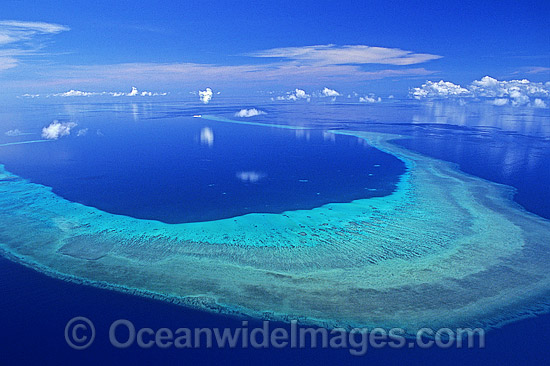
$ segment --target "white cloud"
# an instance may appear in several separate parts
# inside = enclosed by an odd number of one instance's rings
[[[529,74],[548,73],[550,73],[550,67],[533,67],[526,71]]]
[[[469,88],[473,95],[477,97],[486,97],[509,98],[513,105],[525,105],[530,103],[530,97],[550,97],[550,85],[545,85],[541,83],[530,82],[528,79],[505,81],[499,81],[486,75],[481,80],[477,80],[472,83]]]
[[[132,87],[131,92],[128,93],[127,96],[135,96],[139,94],[139,92],[137,88],[136,87]]]
[[[256,108],[253,108],[249,109],[241,109],[239,112],[235,113],[235,116],[238,117],[251,117],[266,114],[266,112],[260,110],[254,109]]]
[[[336,97],[341,95],[340,93],[335,90],[325,87],[322,91],[322,94],[327,97]]]
[[[380,97],[376,97],[374,94],[370,94],[359,98],[359,102],[370,103],[377,103],[381,102],[381,98]]]
[[[165,96],[169,93],[165,92],[158,92],[142,91],[140,92],[136,87],[132,86],[131,91],[127,93],[121,92],[102,92],[101,95],[105,95],[105,94],[117,97],[122,96],[131,96],[129,97],[140,96],[144,97],[151,96]]]
[[[546,108],[547,106],[547,105],[542,99],[536,98],[533,103],[533,106],[536,108]]]
[[[16,67],[18,63],[18,56],[35,54],[41,46],[35,44],[32,48],[28,41],[39,36],[56,34],[64,31],[68,31],[69,28],[58,24],[39,22],[27,22],[21,21],[8,20],[4,21],[0,21],[0,48],[0,71]]]
[[[51,95],[54,96],[69,97],[88,96],[101,95],[102,93],[91,92],[87,92],[76,90],[71,89],[70,91],[54,94]]]
[[[188,63],[133,63],[98,65],[69,65],[49,66],[40,70],[40,79],[26,78],[16,83],[35,88],[51,87],[53,85],[73,85],[76,81],[94,88],[100,88],[107,83],[130,84],[137,83],[162,85],[180,87],[181,83],[193,83],[199,85],[214,83],[218,84],[233,85],[237,79],[240,84],[256,87],[263,84],[270,86],[274,83],[288,87],[307,83],[332,84],[336,82],[345,82],[354,83],[371,80],[378,80],[386,78],[396,78],[431,75],[435,72],[424,68],[400,68],[371,71],[365,70],[363,66],[354,64],[344,64],[330,65],[310,64],[299,61],[280,61],[263,64],[223,65]]]
[[[243,182],[248,183],[255,183],[257,182],[266,176],[266,174],[260,172],[250,171],[242,171],[236,173],[236,177]]]
[[[37,34],[56,34],[61,32],[70,30],[70,28],[62,25],[52,23],[23,21],[6,20],[4,21],[0,21],[0,44],[4,44],[28,39]]]
[[[55,140],[61,137],[66,136],[70,134],[71,129],[77,126],[77,124],[73,122],[69,122],[61,123],[55,120],[49,126],[42,128],[42,137],[46,139]]]
[[[251,53],[246,55],[256,57],[282,58],[319,65],[367,64],[409,65],[428,61],[441,58],[442,56],[420,53],[393,48],[378,47],[374,47],[363,45],[349,45],[339,46],[330,44],[328,45],[322,45],[298,47],[275,48]]]
[[[498,106],[502,106],[508,104],[508,99],[504,98],[495,98],[492,102],[492,104]]]
[[[77,136],[79,137],[87,135],[88,131],[88,128],[84,128],[86,129],[81,129],[77,132]]]
[[[16,67],[18,62],[18,61],[16,58],[12,57],[8,57],[0,56],[0,71],[5,70]]]
[[[309,95],[303,90],[299,89],[295,89],[295,94],[293,94],[297,97],[295,98],[302,99],[309,97]]]
[[[467,88],[462,87],[459,85],[444,81],[434,82],[428,81],[420,87],[411,89],[410,95],[416,99],[433,98],[441,98],[445,99],[454,98],[487,99],[492,98],[492,104],[501,106],[509,103],[515,106],[521,105],[532,106],[545,106],[546,104],[543,99],[550,99],[550,82],[544,83],[536,82],[532,82],[526,79],[519,80],[501,81],[485,75],[482,79],[473,81]],[[532,104],[531,98],[536,98]],[[541,102],[536,102],[537,98]]]
[[[305,99],[308,101],[310,100],[311,96],[305,92],[305,90],[300,89],[296,88],[293,92],[287,92],[287,95],[283,96],[280,96],[276,97],[276,100],[290,100],[295,101],[301,99]]]
[[[441,80],[438,82],[428,81],[419,88],[414,88],[411,95],[416,99],[429,98],[436,98],[456,96],[470,96],[470,90],[464,88],[459,85]]]
[[[110,96],[114,97],[129,96],[131,97],[136,96],[165,96],[169,94],[166,92],[152,92],[146,91],[140,92],[137,88],[133,87],[129,93],[123,92],[110,92],[106,91],[98,92],[92,92],[76,90],[72,89],[66,92],[56,93],[52,94],[48,94],[42,95],[45,97],[79,97],[102,96]],[[36,98],[43,96],[39,94],[27,94],[29,93],[21,95],[25,97]]]
[[[10,130],[4,133],[6,134],[4,135],[12,137],[24,135],[24,133],[18,129],[12,129],[14,130]]]
[[[520,70],[512,73],[515,74],[519,74],[523,73],[528,74],[533,74],[546,73],[550,74],[550,67],[533,66],[531,67],[524,67]]]
[[[211,89],[212,88],[206,88],[206,90],[202,91],[199,90],[199,97],[201,101],[205,104],[208,104],[209,102],[212,98],[213,93]]]

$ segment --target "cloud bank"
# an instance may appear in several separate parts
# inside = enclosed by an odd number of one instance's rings
[[[81,97],[104,96],[120,97],[124,96],[133,97],[140,96],[144,97],[155,96],[165,96],[170,93],[164,92],[156,92],[144,91],[140,92],[136,87],[132,87],[131,92],[110,92],[106,91],[98,92],[92,92],[76,90],[72,89],[66,92],[40,95],[42,94],[23,94],[22,97],[36,98],[41,97]]]
[[[324,89],[320,91],[315,91],[309,94],[304,90],[298,88],[293,91],[285,93],[286,95],[279,96],[270,99],[273,101],[277,100],[280,101],[289,101],[306,100],[310,102],[312,98],[324,98],[328,97],[332,98],[332,101],[335,101],[337,96],[341,96],[343,95],[335,90],[324,87]],[[358,102],[365,103],[378,103],[382,102],[382,98],[377,96],[372,93],[366,94],[368,95],[361,96],[355,92],[352,92],[353,96],[350,93],[346,98],[351,99],[352,97],[358,98]],[[393,98],[393,95],[388,98]]]
[[[466,87],[442,80],[438,82],[428,81],[420,87],[411,89],[409,95],[414,98],[419,100],[424,99],[459,99],[464,98],[489,100],[493,104],[499,106],[510,104],[515,106],[522,105],[531,106],[539,108],[546,108],[547,103],[543,100],[550,98],[550,82],[543,83],[537,82],[532,82],[526,79],[506,81],[501,81],[485,75],[481,80],[476,80]]]
[[[247,118],[266,114],[266,112],[260,110],[254,109],[256,108],[252,108],[250,109],[241,109],[239,112],[235,113],[235,116],[238,117],[245,117]]]
[[[65,136],[70,135],[70,130],[78,125],[73,122],[69,122],[61,123],[57,121],[53,121],[50,125],[42,129],[42,138],[50,140],[56,140],[61,137]]]
[[[436,82],[428,81],[419,88],[414,88],[411,95],[416,99],[429,98],[443,98],[455,96],[470,96],[470,92],[468,89],[464,88],[459,85],[441,80],[442,81]]]

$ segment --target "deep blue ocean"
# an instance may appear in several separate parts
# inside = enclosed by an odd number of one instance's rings
[[[8,171],[52,188],[55,193],[67,199],[113,213],[171,223],[194,222],[228,218],[254,212],[280,213],[287,210],[310,209],[334,202],[349,202],[355,199],[386,195],[392,192],[399,177],[405,170],[405,165],[393,156],[371,147],[356,137],[329,133],[321,130],[294,130],[219,122],[185,116],[135,121],[127,116],[114,116],[109,111],[85,118],[81,125],[101,126],[99,135],[96,130],[76,138],[61,138],[55,142],[10,146],[0,151],[0,159]]]
[[[396,101],[373,105],[301,103],[269,103],[259,100],[251,105],[249,100],[224,100],[206,105],[179,101],[135,103],[79,99],[68,103],[63,101],[20,102],[0,110],[0,144],[39,139],[41,129],[54,121],[77,123],[69,135],[52,142],[0,147],[0,161],[8,170],[32,181],[49,186],[60,196],[110,212],[173,223],[210,220],[257,212],[279,212],[317,207],[329,202],[348,202],[355,199],[390,194],[405,168],[399,159],[366,145],[354,137],[330,134],[328,130],[351,129],[399,134],[406,136],[395,143],[426,155],[456,163],[464,172],[517,188],[515,200],[527,210],[550,220],[550,114],[548,109],[498,107],[481,103],[468,105],[439,102],[421,104],[410,101]],[[519,321],[489,332],[484,349],[369,349],[365,356],[351,356],[347,350],[315,349],[140,349],[135,346],[124,350],[116,349],[109,343],[107,335],[110,324],[121,317],[130,320],[137,326],[154,328],[240,327],[243,320],[189,309],[155,300],[69,283],[49,277],[0,257],[0,364],[193,364],[395,364],[422,365],[435,363],[497,365],[546,364],[550,358],[550,314]],[[85,316],[94,322],[97,332],[96,341],[88,350],[74,351],[65,343],[64,330],[67,321],[76,316]],[[193,114],[208,114],[229,118],[243,107],[257,107],[268,114],[245,120],[269,124],[300,126],[301,130],[238,125],[193,118]],[[7,137],[3,132],[16,129],[25,134]],[[262,326],[258,320],[249,319],[250,327]]]

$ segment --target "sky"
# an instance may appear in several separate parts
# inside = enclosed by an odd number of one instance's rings
[[[432,81],[444,80],[459,85],[468,85],[487,76],[503,81],[525,78],[538,83],[550,82],[550,1],[454,1],[319,1],[215,1],[101,1],[57,0],[25,1],[3,0],[0,6],[0,95],[62,93],[71,90],[94,92],[130,91],[132,86],[155,93],[184,93],[209,87],[213,90],[236,95],[300,89],[309,92],[327,87],[345,94],[355,92],[382,95],[407,95],[411,89]]]

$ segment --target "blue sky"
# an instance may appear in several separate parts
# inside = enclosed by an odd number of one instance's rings
[[[271,90],[320,89],[326,86],[348,93],[352,91],[400,95],[428,80],[448,80],[458,84],[467,84],[488,75],[500,80],[523,79],[541,82],[550,81],[550,1],[348,1],[165,1],[157,3],[139,0],[129,1],[21,1],[3,0],[0,9],[0,94],[63,92],[70,89],[94,91],[127,90],[132,86],[147,90],[176,92],[208,87],[237,94]]]

